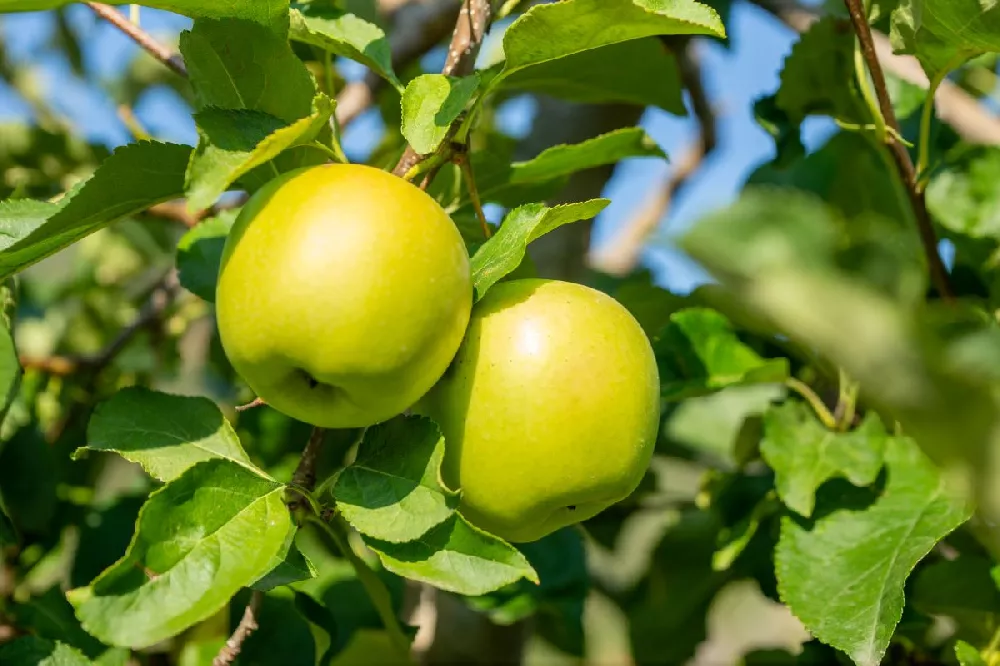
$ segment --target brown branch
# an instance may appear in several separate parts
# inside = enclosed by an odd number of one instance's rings
[[[246,639],[259,628],[257,617],[262,601],[263,595],[260,591],[254,590],[251,595],[251,599],[236,629],[217,655],[213,660],[212,666],[229,666],[238,656]]]
[[[886,141],[903,183],[916,219],[918,230],[927,260],[931,279],[942,299],[949,301],[954,298],[947,271],[938,251],[938,241],[923,193],[918,186],[916,170],[908,151],[899,138],[900,129],[886,85],[885,78],[877,55],[873,38],[861,0],[844,0],[847,7],[865,59],[875,90],[881,112],[886,124],[892,131],[887,134]]]
[[[128,36],[151,55],[176,73],[184,77],[189,76],[183,61],[180,55],[172,52],[135,24],[130,21],[121,13],[111,6],[102,3],[89,2],[85,3],[99,16],[113,25]]]
[[[290,485],[307,490],[311,490],[315,487],[316,479],[316,467],[326,433],[326,428],[314,427],[297,466],[293,474]],[[300,493],[293,492],[289,494],[290,498],[286,502],[290,510],[294,511],[302,505],[303,498]]]
[[[622,276],[632,271],[639,262],[642,249],[647,239],[656,229],[668,211],[677,195],[686,185],[717,145],[717,119],[711,102],[705,90],[700,64],[695,49],[696,43],[688,38],[670,40],[676,53],[682,81],[690,94],[692,110],[698,124],[699,134],[695,143],[689,147],[676,163],[661,187],[657,187],[650,198],[605,247],[593,251],[588,259],[589,265],[595,269],[611,275]]]
[[[234,410],[239,413],[261,406],[265,406],[266,402],[262,398],[257,397],[252,401],[248,403],[241,405],[237,405]]]
[[[492,17],[492,9],[490,0],[464,0],[457,18],[442,73],[447,76],[463,76],[471,72]],[[424,159],[408,145],[393,171],[394,174],[401,177],[407,173]],[[450,134],[445,140],[450,140]]]

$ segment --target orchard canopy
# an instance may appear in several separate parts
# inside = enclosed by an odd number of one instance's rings
[[[384,666],[389,665],[646,666],[921,665],[1000,666],[1000,5],[981,0],[147,0],[144,4],[0,0],[0,666]]]

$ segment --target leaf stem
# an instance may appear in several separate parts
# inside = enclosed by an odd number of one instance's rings
[[[312,513],[305,518],[307,522],[316,526],[326,534],[351,564],[370,598],[383,623],[393,645],[406,659],[409,664],[412,660],[410,653],[410,640],[406,635],[392,606],[391,596],[388,589],[375,573],[350,546],[343,528],[334,520],[332,524]]]
[[[318,141],[314,141],[304,145],[319,150],[324,153],[335,162],[343,164],[349,163],[347,159],[335,138],[333,140],[334,148],[329,147]]]
[[[874,129],[879,142],[884,143],[886,139],[886,122],[880,109],[878,101],[875,95],[865,62],[860,38],[855,40],[854,57],[855,72],[859,87],[864,101],[874,122]]]
[[[834,414],[835,420],[837,421],[839,430],[845,430],[849,429],[854,420],[856,412],[856,405],[859,388],[858,384],[850,379],[850,378],[842,368],[839,371],[839,396],[837,405]]]
[[[793,377],[789,377],[785,381],[786,386],[797,393],[809,403],[820,420],[827,429],[834,430],[838,429],[838,424],[837,420],[816,393],[805,383]]]
[[[920,120],[918,158],[916,166],[916,172],[918,187],[922,192],[925,187],[927,173],[930,163],[930,143],[931,123],[935,106],[935,96],[937,90],[948,74],[952,70],[964,61],[965,53],[959,53],[930,80],[927,96],[924,101]]]
[[[484,213],[470,158],[466,152],[461,152],[456,158],[466,182],[472,204],[484,235],[487,240],[491,239],[492,233],[489,223]]]

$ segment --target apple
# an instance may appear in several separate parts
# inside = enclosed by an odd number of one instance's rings
[[[437,382],[456,353],[469,320],[473,292],[468,254],[459,232],[445,211],[426,193],[402,179],[370,166],[332,164],[295,170],[274,179],[250,198],[238,217],[225,243],[216,292],[216,316],[223,348],[234,368],[265,403],[301,421],[328,428],[362,427],[381,422],[407,409]]]
[[[634,317],[611,296],[579,284],[543,279],[522,279],[496,284],[474,308],[466,336],[450,369],[415,409],[438,423],[446,440],[442,476],[448,487],[461,490],[461,511],[470,522],[510,542],[533,542],[560,528],[588,519],[629,495],[639,484],[649,463],[657,435],[660,413],[658,370],[649,340]]]

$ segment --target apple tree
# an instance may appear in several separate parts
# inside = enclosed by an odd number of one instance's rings
[[[7,665],[647,664],[1000,664],[1000,300],[1000,119],[996,114],[1000,8],[971,0],[749,1],[757,12],[797,34],[774,89],[753,102],[754,119],[774,144],[771,156],[747,174],[736,197],[708,210],[670,241],[711,275],[692,291],[669,291],[640,260],[674,201],[718,154],[722,121],[704,82],[702,47],[741,39],[728,0],[149,0],[141,5],[0,0],[0,13],[43,15],[52,30],[43,52],[12,56],[0,40],[0,93],[27,109],[24,119],[0,123],[0,660]],[[667,176],[609,242],[591,247],[592,222],[610,206],[608,180],[628,165],[668,162]],[[67,118],[68,89],[44,90],[39,77],[52,66],[112,106],[127,141],[101,142]],[[689,148],[668,156],[640,122],[645,111],[691,118]],[[194,132],[189,142],[172,140],[137,107],[164,90]],[[129,43],[128,57],[110,78],[97,72],[92,51],[102,29]],[[503,114],[525,99],[536,106],[525,132],[511,130]],[[346,136],[367,122],[370,150],[345,150]],[[817,146],[807,137],[817,121],[831,130]],[[152,31],[151,17],[180,30]]]

